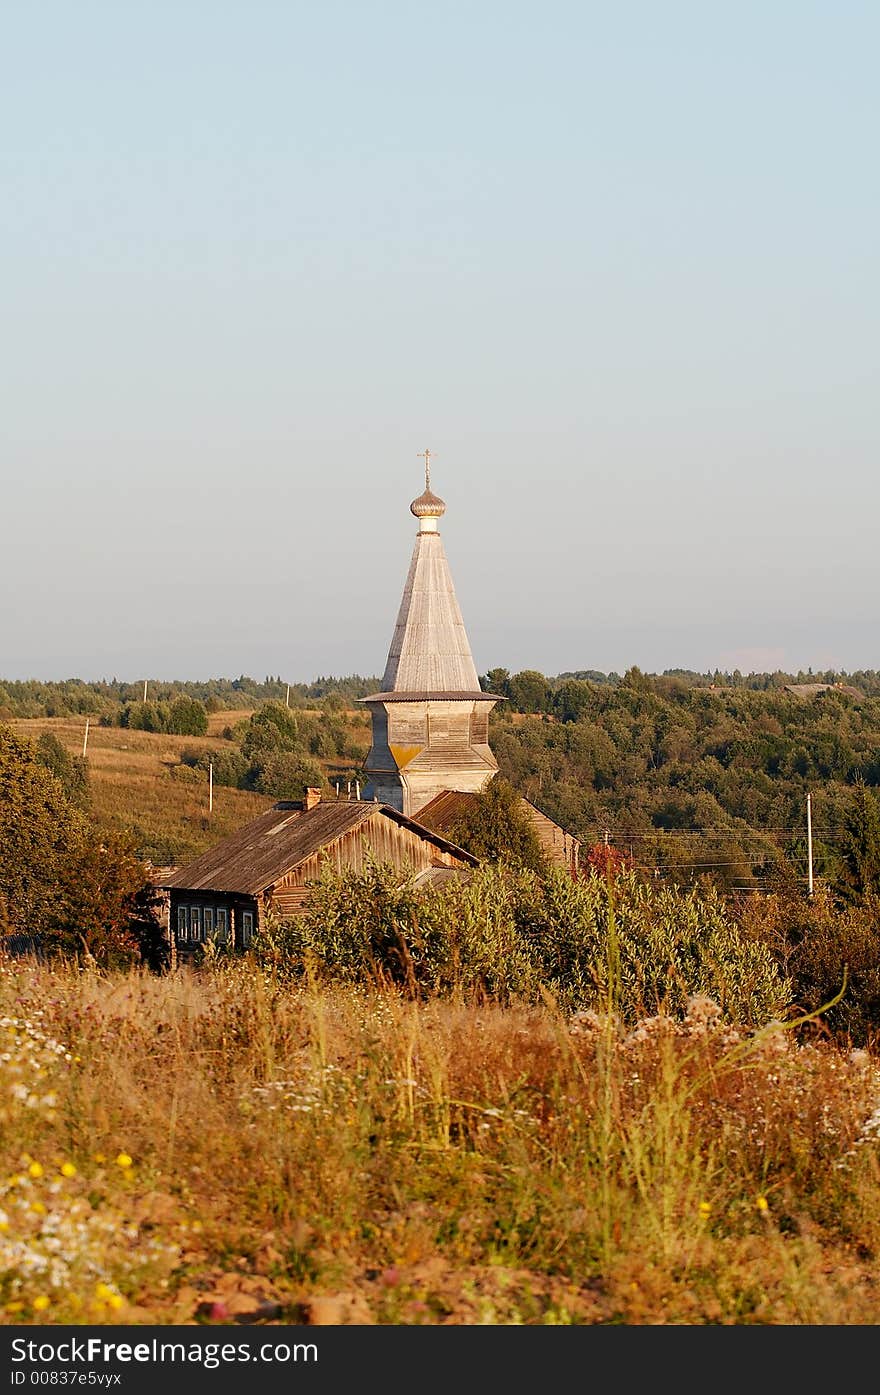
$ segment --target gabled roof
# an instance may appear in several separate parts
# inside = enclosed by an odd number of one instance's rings
[[[281,801],[187,864],[175,870],[161,886],[168,889],[202,890],[256,895],[275,883],[306,859],[377,815],[389,818],[472,866],[478,859],[437,833],[417,823],[387,805],[357,800],[326,800],[307,810],[299,802]]]
[[[446,833],[453,827],[457,820],[471,808],[478,797],[474,792],[450,790],[443,790],[418,810],[419,819],[437,833]]]

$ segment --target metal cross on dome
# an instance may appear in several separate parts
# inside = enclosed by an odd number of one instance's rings
[[[425,458],[425,471],[426,491],[430,493],[430,457],[436,453],[427,448],[422,452],[418,453],[419,458]]]

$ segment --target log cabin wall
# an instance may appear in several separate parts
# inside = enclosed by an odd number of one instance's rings
[[[363,825],[338,839],[302,862],[272,888],[266,902],[282,920],[298,914],[304,909],[310,894],[309,883],[320,879],[325,860],[335,872],[350,869],[361,872],[366,864],[367,850],[375,861],[389,863],[402,872],[424,870],[430,867],[463,867],[471,864],[397,823],[377,810],[376,814]]]
[[[532,825],[544,853],[551,865],[565,867],[573,873],[578,871],[580,846],[579,840],[568,833],[528,801],[523,800],[523,808]]]

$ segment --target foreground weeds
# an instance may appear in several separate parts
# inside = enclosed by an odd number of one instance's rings
[[[739,1035],[706,997],[691,999],[685,1018],[652,1016],[624,1028],[610,1013],[561,1013],[549,997],[538,1007],[412,1002],[395,993],[284,982],[249,961],[156,977],[1,961],[0,966],[0,1306],[8,1323],[348,1322],[458,1324],[851,1324],[876,1322],[875,1259],[880,1243],[880,1073],[874,1060],[777,1025]]]

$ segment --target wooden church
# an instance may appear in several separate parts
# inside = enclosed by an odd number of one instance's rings
[[[425,451],[425,491],[409,506],[419,526],[380,690],[362,699],[371,714],[372,740],[366,763],[367,783],[360,801],[323,800],[311,789],[303,802],[282,801],[185,866],[175,869],[162,883],[172,950],[184,956],[210,937],[245,948],[269,908],[285,917],[300,913],[307,899],[309,886],[328,859],[335,868],[360,867],[367,852],[399,869],[402,876],[422,881],[469,875],[477,859],[444,836],[463,800],[472,800],[499,770],[488,741],[489,713],[500,696],[482,692],[437,524],[447,506],[430,489],[430,451]],[[551,863],[577,870],[579,842],[526,800],[522,801]]]

